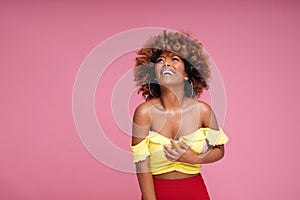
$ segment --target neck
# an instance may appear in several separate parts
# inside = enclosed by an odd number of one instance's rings
[[[168,87],[168,88],[161,86],[160,91],[161,89],[161,95],[160,97],[162,105],[166,110],[174,111],[182,108],[184,101],[184,85],[180,86],[176,85],[178,86],[176,88],[172,88]]]

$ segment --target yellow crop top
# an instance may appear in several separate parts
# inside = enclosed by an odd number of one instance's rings
[[[163,144],[171,145],[170,139],[158,133],[150,130],[148,136],[138,144],[133,146],[130,144],[133,156],[133,162],[137,162],[145,160],[150,155],[150,169],[153,175],[155,175],[173,171],[177,171],[188,174],[195,174],[200,172],[201,166],[200,164],[191,164],[180,162],[172,162],[166,159],[163,149]],[[206,146],[206,139],[211,146],[219,145],[224,144],[228,142],[228,138],[222,129],[218,130],[214,130],[209,128],[201,128],[191,134],[185,135],[179,138],[191,147],[190,148],[198,154],[202,153]]]

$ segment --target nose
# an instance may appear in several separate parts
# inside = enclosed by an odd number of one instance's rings
[[[168,59],[166,59],[164,63],[165,66],[167,67],[172,66],[170,64],[170,60]]]

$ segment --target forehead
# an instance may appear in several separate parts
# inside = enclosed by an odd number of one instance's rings
[[[180,57],[180,56],[174,53],[167,51],[163,51],[160,55],[160,57],[171,57],[176,56]]]

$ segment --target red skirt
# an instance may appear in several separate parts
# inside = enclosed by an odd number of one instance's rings
[[[173,180],[165,180],[154,178],[154,185],[155,189],[156,197],[157,200],[210,200],[208,192],[201,174],[198,175],[194,177],[181,179]]]

